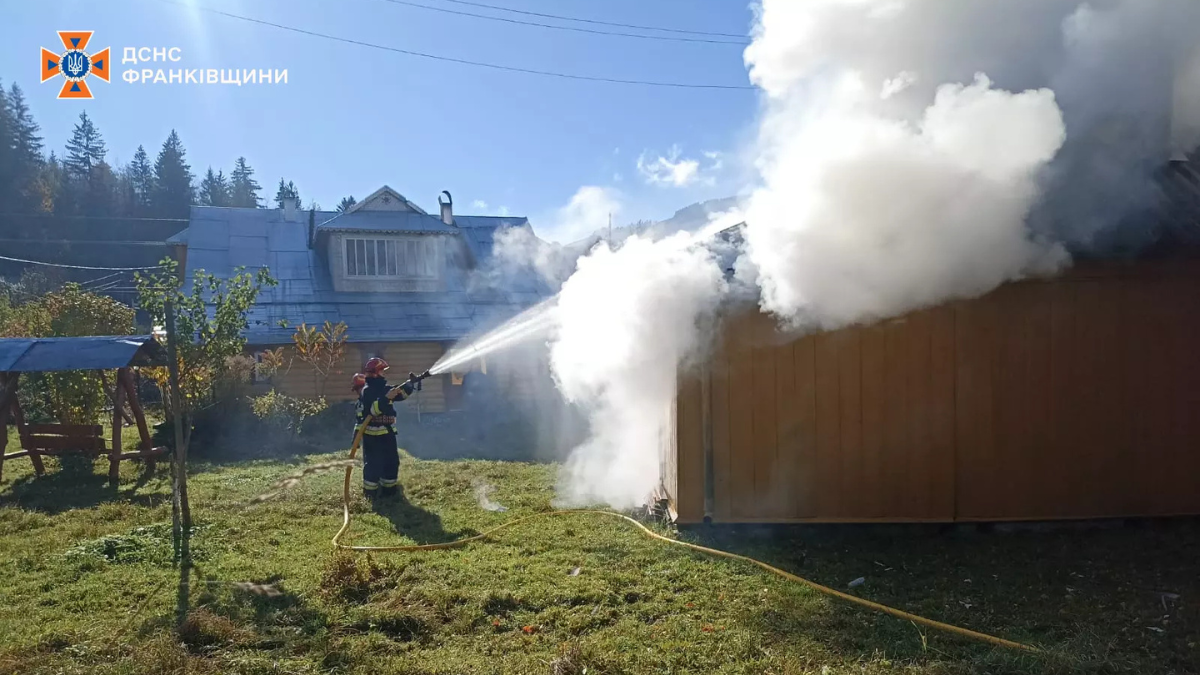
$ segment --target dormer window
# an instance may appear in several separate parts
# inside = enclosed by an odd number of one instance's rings
[[[430,237],[383,237],[359,238],[351,236],[344,239],[345,268],[347,277],[360,278],[387,278],[436,279],[438,275],[438,243]]]

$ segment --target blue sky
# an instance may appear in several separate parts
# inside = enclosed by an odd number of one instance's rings
[[[111,160],[128,161],[140,143],[153,155],[172,128],[180,133],[197,176],[210,165],[228,172],[237,156],[244,154],[271,195],[280,176],[296,183],[303,199],[331,208],[347,193],[361,198],[386,183],[428,209],[436,208],[436,194],[448,188],[459,212],[523,214],[546,226],[582,186],[600,186],[619,205],[617,224],[641,218],[661,218],[694,201],[736,193],[746,175],[737,155],[752,133],[759,102],[755,91],[660,88],[568,80],[440,62],[302,35],[157,0],[58,2],[0,0],[0,81],[23,86],[49,147],[60,152],[81,109],[86,109],[104,135]],[[748,85],[741,47],[603,36],[508,24],[372,0],[182,0],[187,3],[346,38],[477,61],[614,78]],[[492,5],[617,22],[746,35],[753,17],[747,1],[731,0],[485,0]],[[41,46],[60,52],[56,30],[95,30],[89,52],[111,46],[115,58],[111,84],[90,79],[94,101],[56,100],[61,81],[40,83],[36,64]],[[287,68],[290,81],[283,85],[131,84],[121,79],[124,68]],[[119,63],[123,47],[179,47],[181,61],[133,66]],[[429,0],[425,4],[527,20],[536,19]]]

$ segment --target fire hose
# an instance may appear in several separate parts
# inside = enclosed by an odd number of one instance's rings
[[[498,532],[538,518],[589,515],[617,518],[627,522],[651,539],[710,555],[748,563],[790,581],[801,584],[817,592],[879,612],[934,629],[996,646],[1032,653],[1042,653],[1039,648],[926,618],[842,592],[806,579],[750,557],[669,538],[655,532],[640,522],[626,515],[610,511],[587,509],[558,510],[538,513],[514,519],[476,535],[448,542],[416,545],[362,546],[343,544],[340,540],[349,529],[351,521],[350,506],[350,489],[353,466],[346,466],[343,489],[343,524],[331,541],[333,546],[339,549],[360,552],[417,552],[450,549],[491,538]],[[361,444],[365,427],[371,419],[369,415],[356,434],[348,457],[354,460]]]

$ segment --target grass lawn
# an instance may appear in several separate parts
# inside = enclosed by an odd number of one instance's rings
[[[813,593],[744,564],[703,556],[650,540],[616,519],[587,516],[543,519],[505,532],[495,541],[455,550],[423,553],[336,554],[328,542],[340,523],[340,470],[311,477],[273,501],[251,506],[248,501],[303,465],[339,459],[340,452],[295,461],[197,465],[191,477],[195,566],[185,587],[171,561],[169,480],[165,471],[139,478],[134,462],[123,463],[121,486],[105,487],[106,464],[47,462],[48,475],[36,480],[27,459],[6,463],[0,502],[0,673],[543,673],[559,675],[589,673],[1193,673],[1200,669],[1197,558],[1200,526],[1192,521],[1159,522],[1142,526],[976,534],[873,528],[686,532],[678,536],[751,555],[839,589],[864,576],[852,593],[926,616],[1051,649],[1046,657],[1023,656],[935,632]],[[551,509],[555,465],[481,461],[425,461],[406,458],[401,468],[408,499],[377,511],[357,500],[352,542],[377,544],[446,541],[489,528],[517,516]],[[507,513],[482,510],[473,492],[477,480],[496,487],[490,498],[510,508]],[[278,595],[257,595],[237,583],[272,584]],[[187,620],[177,637],[173,627],[179,602],[186,603]]]

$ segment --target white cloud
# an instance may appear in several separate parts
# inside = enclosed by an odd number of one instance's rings
[[[543,221],[549,223],[544,226],[538,224],[536,228],[538,235],[545,240],[565,244],[577,241],[608,227],[609,217],[617,218],[621,211],[619,196],[610,188],[598,186],[583,186],[571,197],[570,201]]]
[[[695,184],[713,185],[715,181],[711,174],[721,169],[723,164],[721,152],[707,151],[701,154],[711,162],[703,167],[698,159],[683,157],[679,145],[673,145],[665,156],[661,155],[651,161],[647,158],[648,153],[644,152],[639,156],[636,164],[639,171],[648,184],[678,187],[685,187]]]
[[[478,215],[485,215],[505,217],[510,216],[511,212],[507,206],[502,205],[492,210],[489,205],[485,200],[477,199],[472,202],[472,207],[481,213]]]
[[[907,89],[917,82],[917,78],[916,74],[910,71],[902,71],[894,77],[885,80],[881,89],[880,98],[885,100]]]

